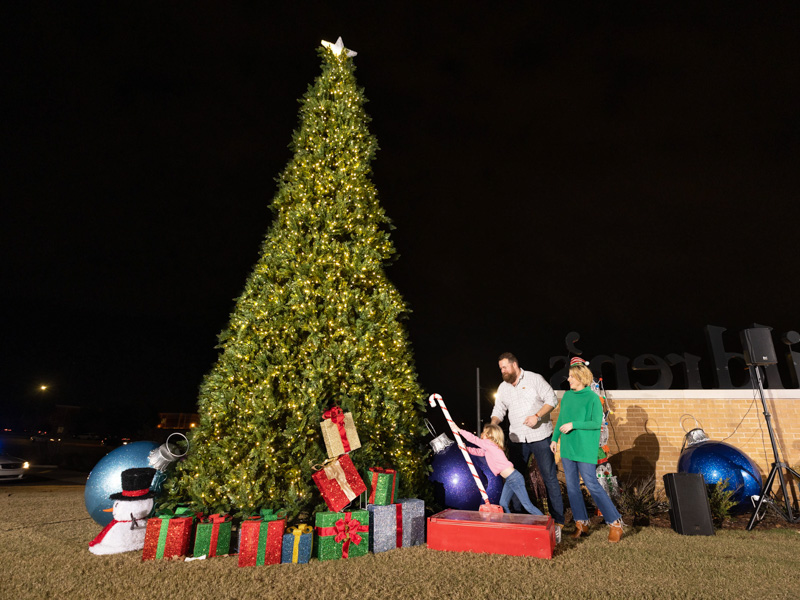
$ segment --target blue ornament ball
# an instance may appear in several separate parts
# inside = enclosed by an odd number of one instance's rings
[[[113,507],[113,501],[108,496],[122,491],[121,476],[122,471],[132,468],[145,468],[151,466],[148,461],[148,456],[152,450],[160,446],[154,442],[146,441],[138,441],[121,446],[111,451],[96,464],[88,476],[84,496],[86,508],[93,520],[103,527],[112,521],[112,513],[102,511]]]
[[[436,500],[447,507],[465,510],[478,510],[483,501],[473,476],[463,455],[456,444],[452,444],[434,456],[432,466],[433,471],[429,477],[430,481],[440,484],[436,486],[435,491]],[[491,503],[498,504],[503,486],[503,478],[492,473],[483,457],[477,456],[471,456],[472,461],[477,470]]]
[[[689,473],[698,473],[702,475],[707,485],[714,485],[721,481],[728,480],[726,489],[736,491],[731,499],[737,505],[734,510],[742,511],[753,507],[749,497],[761,494],[762,478],[758,467],[745,453],[731,445],[724,442],[712,441],[704,441],[683,449],[678,461],[678,472]]]

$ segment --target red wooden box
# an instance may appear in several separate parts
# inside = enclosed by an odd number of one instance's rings
[[[529,556],[551,559],[555,546],[555,523],[551,517],[526,514],[502,513],[447,509],[428,518],[427,539],[428,547],[435,550],[464,551],[521,556]]]

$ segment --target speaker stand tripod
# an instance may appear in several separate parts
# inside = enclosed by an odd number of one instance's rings
[[[780,460],[770,415],[765,398],[759,365],[750,365],[750,373],[753,386],[757,388],[759,392],[764,412],[763,412],[770,438],[775,461],[766,480],[747,526],[747,531],[752,530],[759,518],[759,512],[765,503],[775,511],[789,523],[800,523],[800,516],[793,513],[787,487],[787,482],[783,471],[787,470],[787,479],[791,475],[800,481],[800,475],[786,463]],[[777,504],[770,494],[776,475],[779,479],[784,500],[785,510]]]

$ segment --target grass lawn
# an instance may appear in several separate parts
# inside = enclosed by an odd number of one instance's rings
[[[228,598],[325,599],[432,599],[455,598],[495,600],[521,598],[797,598],[797,577],[800,567],[800,535],[796,528],[757,528],[753,531],[721,530],[714,536],[682,536],[664,527],[628,528],[620,544],[606,543],[607,528],[601,526],[579,542],[566,538],[552,560],[466,553],[437,552],[422,546],[346,560],[321,562],[313,559],[310,564],[238,568],[236,557],[222,557],[209,560],[141,562],[141,552],[99,557],[88,552],[88,543],[101,529],[85,512],[82,486],[15,486],[0,486],[0,555],[3,567],[0,599],[52,598],[113,599],[163,598],[222,599]]]

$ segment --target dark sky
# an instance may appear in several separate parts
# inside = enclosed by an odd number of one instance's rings
[[[196,3],[98,6],[7,2],[0,9],[2,44],[2,228],[0,238],[3,315],[1,402],[37,402],[36,385],[47,382],[58,401],[136,418],[151,411],[192,410],[201,378],[215,360],[214,344],[246,280],[271,221],[269,208],[297,121],[298,100],[319,73],[318,42],[343,37],[355,60],[381,150],[372,166],[380,199],[397,228],[392,236],[400,257],[387,271],[413,310],[408,326],[425,392],[440,392],[456,415],[472,416],[477,366],[487,388],[498,384],[497,354],[513,350],[526,368],[549,374],[548,357],[565,353],[564,335],[578,330],[585,355],[690,352],[705,356],[704,324],[728,327],[730,350],[739,350],[735,333],[757,321],[782,332],[798,328],[797,192],[800,151],[800,8],[793,2],[714,4],[590,3],[579,13],[575,5],[491,8],[486,3],[371,3],[371,9],[356,3]]]

